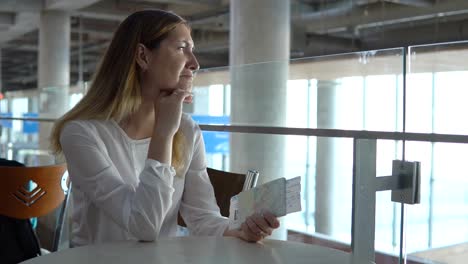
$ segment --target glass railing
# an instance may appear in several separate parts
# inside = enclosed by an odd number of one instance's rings
[[[201,70],[195,80],[193,105],[187,106],[186,111],[196,115],[230,117],[220,120],[204,120],[213,124],[217,124],[311,128],[346,129],[390,131],[402,131],[403,48],[325,56],[292,60],[286,66],[284,62],[274,62]],[[382,117],[382,107],[388,109]]]
[[[0,157],[4,157],[17,160],[29,165],[43,165],[56,162],[54,156],[50,153],[48,140],[53,122],[67,111],[81,99],[85,91],[86,84],[73,86],[45,87],[38,89],[34,89],[21,91],[5,92],[5,98],[0,101]]]
[[[468,164],[465,159],[468,155],[468,144],[450,143],[407,142],[406,155],[409,159],[421,161],[423,165],[421,173],[421,204],[407,208],[406,227],[406,252],[411,257],[433,261],[437,263],[462,263],[462,253],[468,249],[468,180]],[[468,88],[465,84],[468,77],[468,62],[464,59],[468,51],[468,42],[439,44],[409,47],[406,123],[407,130],[412,132],[468,135],[468,124],[465,120],[468,107],[466,100],[468,96]]]
[[[200,70],[195,80],[193,104],[184,105],[184,111],[200,124],[204,134],[208,166],[240,173],[252,168],[260,171],[259,184],[277,177],[301,176],[302,190],[302,211],[286,216],[284,226],[307,236],[333,241],[355,251],[360,248],[353,239],[353,220],[375,218],[373,233],[375,240],[371,245],[380,260],[382,256],[411,260],[415,263],[431,263],[431,254],[440,248],[463,244],[468,230],[464,228],[468,193],[463,187],[465,179],[463,153],[468,152],[468,132],[462,118],[465,112],[463,78],[468,73],[463,58],[468,49],[465,43],[450,44],[372,51],[301,59],[288,62],[272,62],[221,68]],[[356,139],[376,140],[376,154],[363,163],[375,164],[375,176],[388,176],[392,174],[392,159],[421,161],[421,203],[409,206],[391,202],[391,191],[377,191],[375,197],[375,216],[370,212],[356,219],[353,188],[354,170],[356,166]],[[0,156],[36,164],[34,158],[47,150],[45,137],[40,133],[43,126],[62,114],[58,110],[54,116],[40,112],[18,110],[20,96],[7,94],[1,105],[3,131],[0,138]],[[85,91],[70,88],[68,92],[51,98],[64,98],[69,108],[80,99]],[[10,119],[15,117],[27,118],[31,116],[41,118],[39,123]],[[40,95],[26,96],[27,100],[43,100]],[[366,256],[362,259],[369,260],[373,256]]]

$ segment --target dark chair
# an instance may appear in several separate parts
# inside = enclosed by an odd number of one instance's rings
[[[55,226],[54,235],[52,246],[52,251],[57,251],[59,245],[66,208],[71,187],[71,183],[69,182],[67,168],[66,164],[45,166],[33,167],[24,167],[0,166],[0,215],[2,215],[17,219],[26,219],[43,216],[50,213],[61,205],[57,221]]]
[[[222,171],[210,168],[207,168],[207,172],[214,189],[215,197],[220,210],[222,216],[229,217],[230,198],[234,196],[241,192],[249,189],[255,187],[257,182],[259,173],[253,170],[249,170],[246,174],[242,174],[230,172]],[[178,225],[183,227],[187,227],[179,212],[178,219]]]

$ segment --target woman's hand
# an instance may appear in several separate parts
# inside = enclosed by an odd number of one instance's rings
[[[231,231],[227,231],[225,235],[230,235],[238,237],[245,241],[252,242],[256,242],[261,240],[267,236],[271,235],[272,231],[277,228],[278,228],[280,224],[276,216],[269,212],[266,211],[262,213],[256,213],[246,218],[245,222],[241,224],[241,228],[237,232]]]
[[[161,91],[157,97],[154,102],[155,112],[155,133],[162,137],[172,138],[175,134],[179,128],[181,119],[183,100],[188,97],[192,94],[182,89],[176,89],[172,91]]]
[[[182,111],[182,101],[191,94],[181,89],[175,89],[177,90],[165,91],[160,91],[153,101],[155,118],[152,138],[148,150],[148,158],[153,159],[166,164],[171,164],[172,158],[172,150],[173,138],[180,126]]]

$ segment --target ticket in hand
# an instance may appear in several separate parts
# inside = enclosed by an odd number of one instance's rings
[[[294,212],[301,211],[301,179],[299,176],[288,180],[284,178],[280,178],[266,183],[246,191],[244,191],[231,198],[230,207],[230,214],[229,216],[231,229],[239,228],[246,218],[256,212],[260,212],[264,210],[269,211],[278,217]]]

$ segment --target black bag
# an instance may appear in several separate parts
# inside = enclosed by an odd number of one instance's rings
[[[0,262],[5,264],[16,263],[41,255],[40,246],[39,241],[29,219],[17,219],[6,216],[0,215]],[[0,166],[24,166],[24,164],[14,161],[0,159]],[[2,176],[0,174],[0,182]]]

